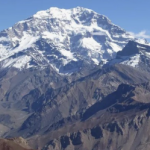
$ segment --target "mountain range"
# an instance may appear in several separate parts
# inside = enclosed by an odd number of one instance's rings
[[[67,9],[51,8],[47,10],[37,12],[36,14],[25,20],[18,22],[14,26],[0,32],[0,136],[7,139],[0,140],[0,144],[12,144],[12,139],[15,146],[17,144],[13,137],[22,137],[26,139],[30,146],[35,149],[44,150],[98,150],[102,149],[107,150],[148,150],[150,147],[149,121],[150,111],[150,73],[150,43],[143,39],[137,39],[123,29],[113,23],[105,16],[86,8],[78,7],[71,9]]]

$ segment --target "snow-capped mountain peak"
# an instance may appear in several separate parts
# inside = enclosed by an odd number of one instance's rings
[[[60,9],[54,7],[44,11],[40,11],[31,17],[25,20],[21,21],[17,23],[12,27],[4,31],[0,32],[0,64],[1,68],[14,67],[19,69],[23,69],[33,67],[38,67],[42,68],[49,65],[56,69],[59,73],[68,73],[73,72],[81,68],[83,63],[94,65],[98,65],[102,61],[106,61],[115,58],[117,52],[123,49],[127,42],[134,39],[131,35],[119,27],[113,24],[108,18],[93,11],[89,9],[78,7],[70,9]]]
[[[75,15],[82,15],[82,13],[87,14],[88,14],[92,13],[97,14],[97,13],[90,9],[85,8],[81,7],[78,7],[70,9],[60,9],[56,7],[51,7],[50,9],[42,11],[37,12],[34,16],[33,14],[33,17],[38,18],[44,19],[41,17],[48,18],[57,18],[62,20],[64,19],[68,19],[66,20],[73,19],[71,18]]]
[[[145,40],[140,41],[142,40],[137,40],[135,41],[129,41],[127,45],[124,47],[122,51],[117,52],[116,58],[112,60],[109,63],[108,61],[108,65],[121,64],[128,65],[133,67],[140,68],[142,70],[149,71],[150,73],[150,44],[145,41],[143,45],[143,42],[141,42]],[[139,43],[140,42],[142,43]]]

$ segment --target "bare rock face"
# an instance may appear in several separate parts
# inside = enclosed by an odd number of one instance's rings
[[[28,145],[26,140],[20,137],[19,138],[9,139],[0,139],[0,150],[32,150]]]
[[[64,150],[68,150],[70,147],[74,150],[97,150],[101,149],[112,150],[116,149],[123,150],[127,149],[130,150],[134,149],[143,150],[149,150],[150,146],[148,143],[150,135],[149,132],[149,125],[150,123],[149,116],[150,100],[147,100],[147,94],[149,94],[149,90],[150,84],[145,82],[145,84],[135,85],[129,85],[123,84],[118,87],[117,91],[109,95],[103,100],[92,106],[91,107],[95,107],[95,109],[92,109],[92,115],[89,111],[92,108],[89,108],[88,113],[89,117],[83,121],[77,122],[72,125],[67,125],[58,130],[52,132],[53,135],[47,134],[43,138],[39,137],[42,141],[46,139],[50,140],[42,150],[58,150],[56,149]],[[140,95],[143,97],[138,97]],[[141,95],[144,92],[144,95]],[[93,110],[96,110],[95,113]]]
[[[6,74],[1,76],[3,86],[6,82],[13,83],[1,87],[7,89],[6,92],[0,102],[2,112],[0,118],[1,128],[4,133],[1,133],[3,137],[15,137],[22,136],[27,139],[29,143],[34,149],[51,150],[68,150],[72,149],[87,150],[95,149],[96,150],[105,148],[106,149],[117,149],[126,147],[131,150],[133,146],[138,148],[139,143],[138,138],[136,143],[132,140],[135,138],[137,130],[143,132],[144,127],[149,119],[149,96],[150,88],[149,83],[150,77],[149,73],[140,71],[140,70],[124,65],[117,65],[104,68],[96,68],[87,75],[83,70],[82,74],[78,73],[71,76],[61,76],[52,69],[48,68],[42,71],[32,70],[21,72],[11,75],[12,72],[6,71]],[[133,142],[129,145],[127,145],[128,141],[128,137]],[[18,142],[23,140],[13,140]],[[129,134],[133,132],[133,136]]]

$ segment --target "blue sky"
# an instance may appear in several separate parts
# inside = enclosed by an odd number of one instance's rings
[[[150,0],[97,0],[77,0],[73,1],[69,0],[52,0],[54,1],[48,0],[0,0],[0,30],[6,29],[14,24],[19,21],[27,18],[31,16],[40,10],[44,10],[49,8],[51,7],[68,8],[72,8],[78,6],[80,6],[92,9],[97,12],[101,14],[106,15],[114,24],[118,25],[123,28],[127,31],[134,32],[135,35],[141,37],[145,37],[150,39],[150,7]]]

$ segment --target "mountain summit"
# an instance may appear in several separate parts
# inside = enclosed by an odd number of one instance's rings
[[[135,41],[129,41],[127,45],[124,47],[122,51],[117,52],[116,59],[114,59],[108,62],[109,65],[120,64],[118,63],[131,66],[139,69],[142,70],[150,72],[150,60],[149,62],[150,56],[150,45],[148,43],[142,44]]]
[[[49,65],[53,68],[60,73],[71,73],[81,69],[83,64],[97,65],[101,62],[105,62],[111,59],[115,58],[117,52],[123,49],[127,42],[134,39],[131,35],[119,27],[113,24],[108,18],[93,11],[85,8],[79,7],[71,9],[60,9],[55,7],[44,11],[40,11],[31,17],[25,20],[21,21],[17,23],[12,27],[4,31],[0,32],[0,68],[2,69],[10,67],[16,68],[20,70],[28,68],[33,68],[37,67],[41,69]]]

